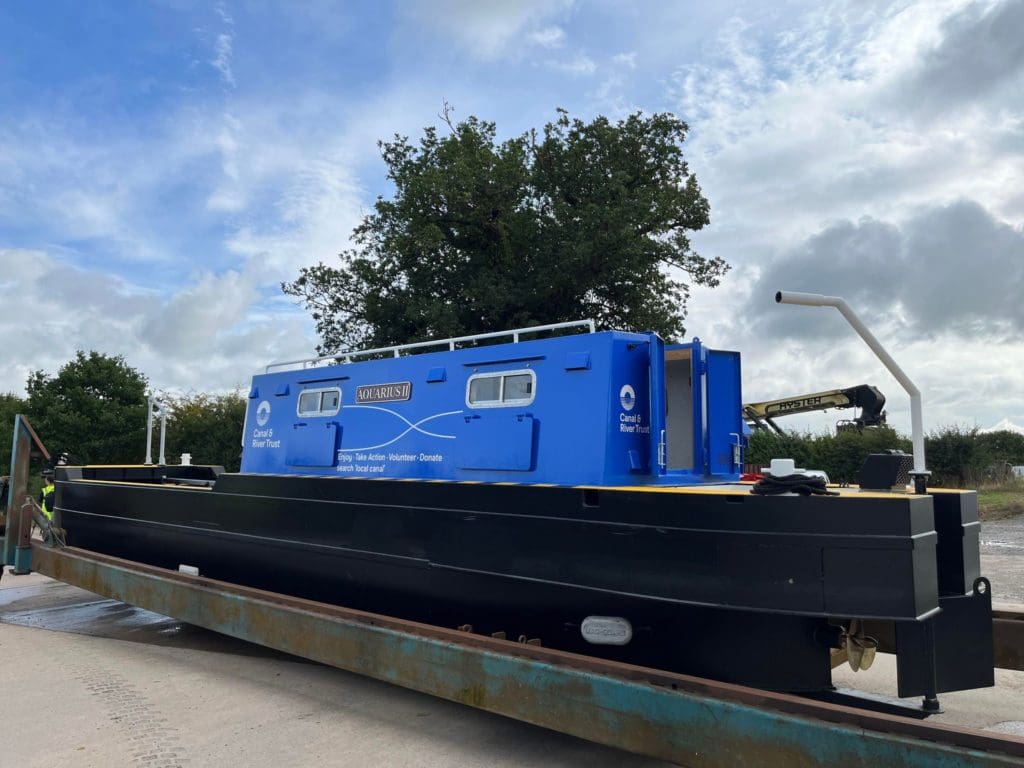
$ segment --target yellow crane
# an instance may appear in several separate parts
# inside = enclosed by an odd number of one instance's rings
[[[773,421],[778,417],[837,408],[861,408],[860,415],[854,419],[842,420],[837,423],[837,430],[853,429],[860,431],[866,428],[886,425],[885,396],[874,386],[862,384],[851,387],[795,396],[743,405],[743,415],[749,426],[755,429],[770,429],[781,435],[784,431]]]

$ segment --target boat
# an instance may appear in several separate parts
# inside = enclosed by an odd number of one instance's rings
[[[251,379],[239,473],[208,466],[162,465],[58,467],[56,508],[68,545],[172,569],[187,566],[207,577],[378,613],[773,690],[816,693],[830,690],[833,650],[872,644],[865,625],[892,635],[899,664],[899,696],[921,696],[993,684],[991,598],[979,568],[976,494],[970,491],[834,488],[825,495],[761,495],[741,479],[745,446],[739,352],[711,349],[699,340],[668,345],[657,334],[598,330],[585,321],[272,363]]]

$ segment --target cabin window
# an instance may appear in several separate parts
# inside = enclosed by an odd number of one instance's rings
[[[469,389],[469,405],[493,404],[500,403],[501,397],[501,376],[490,376],[471,379]]]
[[[476,374],[470,377],[467,387],[467,405],[473,408],[518,406],[531,404],[535,398],[536,374],[531,370],[487,374]]]
[[[327,388],[304,390],[299,396],[297,412],[300,417],[316,417],[336,415],[340,411],[341,388]]]
[[[513,402],[532,401],[533,381],[533,377],[528,374],[516,374],[518,375],[507,376],[503,378],[504,386],[502,398],[504,402]]]

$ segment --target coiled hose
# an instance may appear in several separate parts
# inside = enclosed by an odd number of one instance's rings
[[[752,487],[751,493],[758,495],[779,495],[792,492],[803,496],[818,495],[840,495],[835,491],[828,490],[825,479],[819,476],[800,474],[793,474],[784,476],[766,476]]]

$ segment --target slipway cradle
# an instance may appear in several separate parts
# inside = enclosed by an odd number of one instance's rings
[[[980,576],[976,495],[965,491],[895,492],[836,487],[833,495],[756,495],[740,478],[745,444],[739,354],[692,343],[666,345],[655,333],[602,332],[560,325],[273,364],[251,380],[239,473],[205,465],[57,467],[57,512],[69,546],[163,568],[190,566],[210,579],[479,634],[520,639],[567,651],[776,691],[818,692],[831,690],[831,653],[868,620],[892,633],[898,660],[900,697],[923,696],[992,684],[992,616],[987,584]]]

